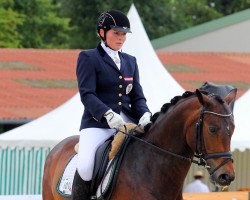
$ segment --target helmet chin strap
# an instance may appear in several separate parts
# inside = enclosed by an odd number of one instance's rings
[[[105,46],[111,49],[112,50],[117,52],[118,51],[122,52],[122,49],[116,50],[115,50],[109,46],[108,45],[105,40],[104,42]]]
[[[98,34],[102,41],[104,42],[105,46],[106,46],[110,48],[107,44],[106,41],[106,35],[107,31],[103,29],[104,31],[104,36],[103,38],[99,32],[98,33]]]
[[[117,51],[113,49],[108,45],[106,41],[104,41],[105,46],[113,50],[113,51]]]
[[[113,50],[114,52],[115,50],[110,47],[107,43],[106,40],[104,43],[106,47],[107,47]]]

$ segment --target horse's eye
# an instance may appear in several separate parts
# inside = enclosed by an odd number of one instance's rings
[[[211,134],[215,134],[217,131],[217,127],[209,127],[209,131]]]

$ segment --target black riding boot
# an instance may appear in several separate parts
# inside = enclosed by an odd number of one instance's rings
[[[72,200],[90,200],[91,195],[90,192],[91,181],[84,181],[80,176],[77,170],[76,169],[76,174],[75,172],[72,188]]]

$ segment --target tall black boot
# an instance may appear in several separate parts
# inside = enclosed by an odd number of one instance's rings
[[[71,199],[74,200],[90,200],[91,195],[90,192],[91,181],[84,181],[80,176],[77,170],[76,169],[76,174],[75,172],[72,188],[72,195]]]

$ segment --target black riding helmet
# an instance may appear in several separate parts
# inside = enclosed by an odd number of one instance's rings
[[[121,12],[122,11],[114,10],[109,10],[111,11],[103,12],[98,19],[97,26],[97,32],[98,34],[104,42],[106,39],[106,33],[111,29],[113,29],[120,32],[131,33],[129,20],[126,15]],[[104,29],[104,38],[102,37],[101,36],[99,32],[100,29]]]

